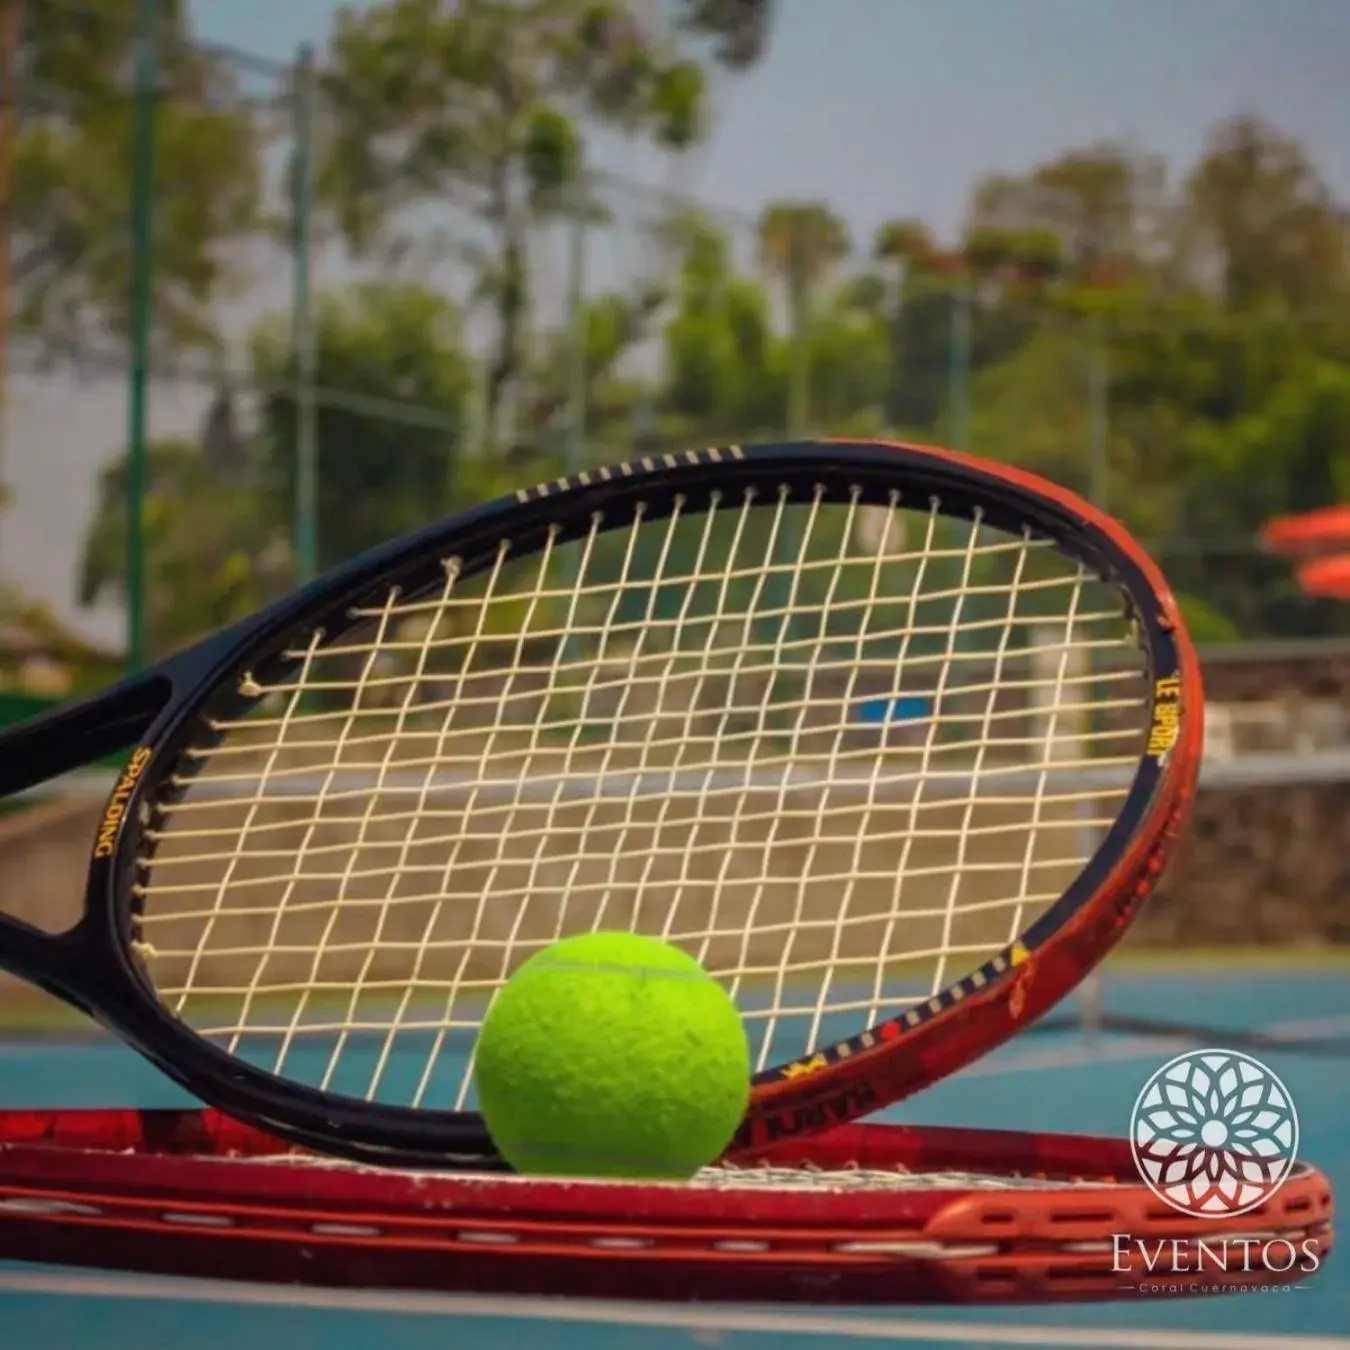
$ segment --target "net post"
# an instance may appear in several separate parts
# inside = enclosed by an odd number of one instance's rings
[[[294,388],[297,427],[294,534],[296,580],[303,585],[314,578],[318,570],[318,446],[315,390],[317,361],[311,287],[311,223],[314,191],[315,57],[313,45],[303,43],[297,52],[294,70],[293,112],[295,144],[292,167],[292,332],[295,365]]]
[[[158,65],[157,38],[158,0],[137,0],[130,206],[130,354],[128,376],[128,449],[126,499],[127,576],[126,581],[127,666],[133,674],[145,664],[145,571],[143,515],[146,490],[146,408],[151,320],[155,175],[155,143]]]
[[[1102,1016],[1103,993],[1101,976],[1095,971],[1087,976],[1079,986],[1077,1001],[1081,1030],[1084,1042],[1089,1053],[1095,1053],[1100,1045],[1103,1031]]]

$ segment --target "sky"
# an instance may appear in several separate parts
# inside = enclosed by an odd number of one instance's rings
[[[1197,156],[1209,125],[1241,111],[1255,111],[1303,141],[1341,198],[1350,202],[1350,8],[1344,0],[782,0],[767,59],[752,73],[718,84],[719,118],[713,139],[689,177],[694,194],[753,215],[765,200],[782,197],[827,198],[865,241],[874,225],[891,216],[920,215],[949,235],[959,228],[974,180],[987,170],[1023,170],[1067,147],[1101,138],[1128,138],[1183,167]],[[328,0],[190,0],[201,36],[287,61],[302,41],[322,45],[339,5]],[[624,168],[640,178],[653,176],[637,153]]]
[[[825,199],[843,216],[863,248],[878,222],[898,215],[923,217],[947,240],[957,236],[974,182],[987,171],[1019,172],[1073,145],[1110,137],[1162,154],[1180,173],[1200,152],[1208,127],[1239,112],[1254,112],[1302,142],[1339,198],[1350,204],[1350,0],[806,0],[781,0],[766,60],[749,74],[717,80],[717,121],[710,142],[674,169],[637,146],[606,139],[599,160],[612,171],[682,191],[750,216],[772,198]],[[18,502],[0,525],[0,575],[48,601],[86,632],[115,642],[120,621],[116,612],[89,615],[73,606],[74,573],[97,466],[119,450],[126,416],[122,391],[64,375],[12,380],[3,472]],[[188,0],[198,36],[284,62],[306,41],[322,48],[338,7],[334,0]],[[152,401],[152,435],[191,430],[201,412],[198,399],[159,389]],[[284,280],[278,280],[275,304],[285,303]]]

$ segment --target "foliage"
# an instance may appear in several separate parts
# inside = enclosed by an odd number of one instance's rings
[[[256,485],[246,479],[224,481],[208,467],[197,445],[184,439],[153,442],[147,453],[147,488],[143,516],[147,581],[146,638],[151,654],[159,657],[247,614],[284,589],[291,571],[284,533],[260,514]],[[95,519],[85,543],[79,581],[79,601],[86,606],[121,598],[127,569],[126,536],[127,463],[124,456],[107,465],[100,476]]]
[[[784,424],[785,388],[781,342],[773,330],[768,293],[756,280],[736,275],[728,239],[705,220],[688,216],[680,222],[681,263],[676,292],[676,308],[664,331],[666,381],[662,399],[666,432],[673,440],[707,433],[714,439],[747,438]]]
[[[449,300],[414,282],[369,283],[323,299],[318,315],[316,375],[320,391],[317,422],[319,558],[327,567],[469,500],[458,477],[472,375],[462,345],[458,312]],[[261,392],[261,472],[274,516],[285,519],[295,498],[298,434],[294,352],[289,331],[277,322],[265,323],[255,335],[253,359]],[[405,403],[420,410],[415,420],[396,416]]]
[[[449,201],[472,219],[457,252],[475,274],[475,296],[489,306],[497,329],[485,383],[485,431],[493,443],[505,439],[507,407],[525,395],[520,386],[527,367],[526,329],[531,302],[530,229],[564,209],[583,207],[584,129],[600,123],[679,152],[701,139],[707,126],[704,68],[678,45],[643,29],[637,5],[626,0],[467,0],[452,6],[432,0],[384,0],[363,10],[341,11],[323,84],[335,127],[321,177],[322,192],[354,249],[398,249],[407,242],[399,233],[403,212],[416,203]],[[721,2],[685,5],[683,30],[720,38],[719,55],[734,67],[750,63],[762,48],[766,8]]]
[[[1268,302],[1297,309],[1323,305],[1329,295],[1350,300],[1350,240],[1344,215],[1300,146],[1248,115],[1221,124],[1211,135],[1206,153],[1187,178],[1185,190],[1190,240],[1217,274],[1221,298],[1232,308],[1250,308]]]
[[[28,4],[15,70],[23,109],[15,139],[11,185],[13,306],[16,325],[38,335],[49,354],[71,353],[100,332],[121,337],[127,328],[131,248],[129,219],[134,107],[131,73],[136,62],[135,0],[102,0],[98,5]],[[259,229],[262,129],[241,103],[233,74],[219,59],[190,44],[185,5],[178,0],[161,0],[155,151],[160,196],[153,227],[153,336],[174,347],[212,344],[216,336],[208,307],[232,279],[223,248]]]
[[[733,69],[744,69],[762,58],[766,50],[775,0],[681,0],[679,11],[680,24],[687,31],[694,34],[713,37],[716,41],[715,52],[718,60]]]
[[[1199,645],[1215,645],[1231,643],[1240,640],[1240,631],[1235,623],[1204,600],[1192,595],[1179,594],[1177,600],[1183,619],[1193,640]]]
[[[1074,145],[1023,175],[993,174],[977,184],[959,237],[945,240],[917,217],[881,221],[864,253],[828,201],[771,201],[744,230],[680,203],[661,222],[666,275],[631,285],[612,278],[563,319],[536,270],[540,245],[562,245],[572,219],[613,226],[588,167],[588,141],[603,129],[678,154],[707,136],[712,72],[748,68],[767,50],[773,6],[761,0],[678,0],[669,37],[644,28],[639,0],[383,0],[339,12],[321,68],[325,133],[318,182],[324,216],[368,279],[323,296],[317,319],[319,537],[325,565],[471,499],[562,469],[571,394],[583,393],[587,457],[800,431],[962,438],[973,452],[1025,465],[1082,490],[1095,489],[1156,551],[1203,637],[1350,631],[1347,610],[1302,600],[1285,562],[1259,554],[1253,536],[1266,517],[1350,497],[1350,226],[1303,147],[1250,115],[1216,125],[1194,165],[1173,167],[1132,146]],[[106,0],[76,33],[34,5],[22,56],[24,80],[47,100],[22,126],[14,164],[15,278],[21,319],[58,349],[78,333],[125,329],[125,224],[132,0]],[[254,333],[236,430],[221,403],[206,442],[154,446],[148,519],[154,645],[164,650],[284,585],[296,492],[296,362],[289,317],[275,314]],[[258,228],[263,116],[246,113],[214,56],[167,42],[157,147],[166,188],[156,226],[158,336],[213,343],[212,304],[229,294],[229,246]],[[89,603],[116,592],[122,571],[124,466],[109,465],[87,545],[81,595]],[[187,36],[182,0],[164,3],[167,32]],[[429,206],[451,214],[441,231],[428,227]]]
[[[460,464],[459,455],[471,374],[460,343],[458,314],[446,299],[412,283],[367,284],[322,302],[317,329],[319,499],[318,528],[321,564],[329,565],[504,485],[503,475]],[[160,441],[148,447],[144,527],[150,648],[162,654],[250,612],[289,586],[293,573],[288,541],[294,508],[297,433],[294,354],[288,330],[279,317],[261,324],[252,341],[256,384],[248,401],[248,429],[234,432],[235,445],[213,446],[211,433],[223,409],[214,407],[201,440]],[[120,456],[102,471],[93,526],[85,542],[78,598],[87,605],[119,597],[126,570],[126,460]],[[407,402],[420,408],[418,417],[394,420]]]
[[[120,657],[86,640],[59,619],[48,604],[37,600],[12,585],[0,584],[0,687],[8,691],[21,690],[32,680],[31,662],[35,657],[69,680],[69,688],[55,687],[51,693],[79,693],[104,684],[120,672]],[[0,484],[0,512],[11,504],[11,493]]]

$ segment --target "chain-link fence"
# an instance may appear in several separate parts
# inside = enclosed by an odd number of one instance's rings
[[[290,178],[298,158],[294,71],[240,52],[182,42],[162,6],[59,2],[27,6],[10,69],[12,154],[4,477],[12,496],[0,528],[5,577],[29,610],[39,604],[57,615],[75,613],[96,644],[135,663],[230,619],[290,568],[281,548],[254,532],[251,484],[244,483],[241,395],[259,382],[253,331],[261,322],[289,322],[297,256]]]
[[[1186,599],[1201,639],[1344,631],[1345,613],[1301,596],[1286,563],[1262,556],[1253,539],[1263,518],[1298,501],[1259,472],[1261,429],[1225,423],[1224,401],[1291,332],[1311,355],[1350,356],[1345,326],[1284,318],[1229,325],[1160,311],[1130,321],[1046,290],[875,256],[822,206],[771,207],[754,219],[605,173],[573,174],[524,198],[502,198],[482,176],[446,174],[399,199],[353,148],[352,121],[369,110],[306,50],[284,65],[182,39],[175,6],[61,0],[27,7],[12,69],[9,343],[2,475],[12,497],[0,527],[5,577],[17,593],[67,617],[134,664],[193,639],[364,547],[493,492],[574,466],[659,448],[809,433],[916,436],[1027,465],[1087,494],[1124,518],[1149,543]],[[1169,380],[1204,379],[1213,417],[1197,431],[1157,396]]]

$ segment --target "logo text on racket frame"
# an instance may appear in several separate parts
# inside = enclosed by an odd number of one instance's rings
[[[1298,1115],[1286,1086],[1267,1065],[1241,1052],[1209,1047],[1177,1055],[1152,1074],[1136,1098],[1130,1121],[1131,1150],[1141,1179],[1158,1199],[1181,1214],[1218,1221],[1235,1218],[1254,1210],[1276,1194],[1295,1166],[1299,1136]],[[1205,1292],[1206,1278],[1258,1273],[1286,1276],[1290,1287],[1319,1270],[1322,1249],[1317,1238],[1207,1237],[1187,1239],[1148,1239],[1117,1232],[1112,1235],[1114,1272],[1137,1277],[1139,1293]]]
[[[1181,708],[1180,702],[1181,680],[1179,676],[1173,675],[1155,680],[1152,720],[1146,751],[1147,757],[1162,758],[1168,754],[1174,746],[1179,736]]]
[[[107,858],[113,853],[118,830],[125,813],[127,803],[152,754],[151,747],[141,746],[134,751],[124,769],[105,808],[100,824],[93,853],[95,859]]]

